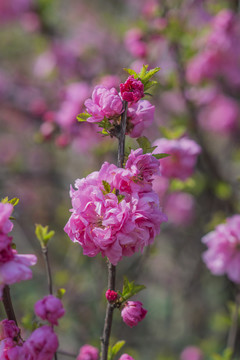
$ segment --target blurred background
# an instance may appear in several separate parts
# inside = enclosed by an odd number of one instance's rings
[[[53,275],[54,289],[65,288],[64,303],[66,314],[57,330],[60,340],[60,348],[75,355],[85,342],[98,346],[105,316],[107,276],[106,261],[100,255],[95,258],[83,257],[81,247],[72,243],[63,230],[70,213],[69,187],[75,180],[99,169],[103,161],[117,162],[117,140],[99,135],[94,124],[77,123],[76,115],[84,110],[84,101],[90,96],[96,83],[119,89],[119,84],[128,77],[122,68],[132,68],[138,71],[143,64],[162,68],[156,76],[159,83],[152,91],[152,97],[148,98],[156,107],[154,124],[144,134],[152,141],[164,137],[172,139],[186,135],[197,142],[202,148],[194,174],[185,181],[174,179],[170,181],[159,180],[157,187],[163,208],[169,218],[168,223],[163,224],[161,233],[151,248],[122,261],[117,270],[117,287],[121,290],[123,274],[148,288],[136,297],[148,311],[147,318],[134,329],[127,328],[117,310],[114,317],[112,338],[128,340],[123,350],[137,359],[168,360],[179,359],[179,354],[187,345],[199,346],[208,360],[213,352],[221,352],[225,347],[235,289],[225,277],[215,277],[206,269],[201,257],[205,248],[200,239],[227,217],[239,212],[239,190],[240,148],[239,138],[240,92],[240,22],[238,1],[206,0],[117,0],[113,2],[109,0],[0,0],[0,197],[17,197],[21,199],[14,212],[15,218],[13,236],[19,253],[35,253],[39,260],[33,271],[33,280],[12,285],[11,290],[17,317],[28,333],[34,319],[33,304],[48,293],[45,269],[39,244],[35,236],[35,224],[49,225],[56,233],[49,246],[49,254]],[[136,140],[129,138],[126,146],[137,147]],[[1,306],[1,319],[6,316]]]

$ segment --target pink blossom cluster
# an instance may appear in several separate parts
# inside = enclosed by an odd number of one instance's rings
[[[110,302],[111,302],[115,301],[118,297],[118,293],[112,290],[109,289],[107,290],[105,295],[107,300]]]
[[[37,301],[35,304],[34,308],[36,315],[40,317],[41,319],[49,321],[52,325],[58,325],[58,319],[62,317],[65,313],[61,300],[52,295],[47,295],[49,296],[46,296],[42,299]]]
[[[169,140],[164,138],[158,139],[154,141],[153,145],[158,147],[154,151],[154,153],[165,153],[171,155],[167,157],[160,160],[160,166],[161,174],[167,178],[177,178],[181,180],[185,180],[192,175],[197,160],[197,156],[200,154],[201,150],[200,146],[194,141],[184,137],[179,139]]]
[[[139,301],[127,301],[124,305],[124,306],[121,312],[121,317],[122,315],[123,320],[127,325],[131,327],[135,326],[141,321],[144,319],[147,313],[147,310],[142,307],[142,303]]]
[[[127,114],[127,127],[126,134],[129,134],[133,138],[139,137],[145,129],[151,125],[154,119],[155,106],[153,106],[148,100],[139,100],[144,96],[143,89],[144,87],[141,81],[137,80],[132,77],[129,77],[125,84],[120,84],[121,92],[121,97],[115,88],[108,88],[107,86],[99,85],[95,87],[92,94],[92,98],[90,98],[85,101],[86,111],[91,115],[86,121],[90,123],[96,123],[100,122],[106,118],[110,121],[118,122],[123,110],[123,99],[129,102]]]
[[[197,84],[206,79],[213,79],[219,77],[223,78],[228,84],[235,86],[240,84],[239,62],[240,58],[240,51],[238,46],[240,30],[238,17],[229,9],[224,9],[218,13],[212,21],[210,31],[202,50],[189,62],[187,70],[187,77],[189,82],[193,84]]]
[[[83,254],[93,257],[99,253],[107,257],[114,266],[121,260],[122,256],[130,256],[139,250],[143,251],[144,247],[152,243],[155,237],[160,232],[160,224],[167,220],[160,207],[158,196],[152,189],[152,180],[154,175],[159,173],[159,162],[150,154],[143,154],[142,149],[138,149],[130,152],[125,168],[119,168],[112,164],[105,162],[101,167],[100,171],[92,173],[85,178],[76,180],[75,184],[76,190],[71,187],[70,194],[72,201],[72,214],[64,229],[72,241],[77,242],[83,247]]]
[[[78,355],[77,360],[98,360],[99,358],[99,350],[95,347],[87,344],[81,347]]]
[[[36,329],[24,343],[17,336],[16,338],[16,333],[19,334],[19,329],[14,325],[10,324],[6,324],[7,320],[5,320],[1,323],[5,322],[4,327],[9,329],[4,330],[4,335],[11,335],[1,339],[0,348],[0,359],[3,360],[52,360],[53,357],[58,347],[58,339],[56,335],[51,327],[46,325]],[[10,329],[11,325],[13,327]]]
[[[208,249],[204,252],[203,257],[204,262],[210,271],[215,275],[221,275],[226,274],[229,278],[231,280],[236,283],[240,284],[240,215],[235,215],[225,221],[226,223],[218,225],[215,229],[206,235],[202,238],[202,242],[206,245]]]
[[[16,250],[12,250],[12,237],[8,236],[8,233],[13,229],[13,225],[9,218],[13,210],[13,206],[8,203],[0,203],[0,299],[2,296],[2,292],[5,285],[10,285],[14,283],[29,279],[33,276],[29,266],[35,265],[37,258],[33,255],[19,255]]]

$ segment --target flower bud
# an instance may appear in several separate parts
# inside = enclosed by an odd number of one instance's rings
[[[118,297],[118,296],[117,292],[114,291],[109,289],[108,291],[107,289],[105,296],[106,294],[106,299],[110,302],[114,302]]]
[[[147,313],[147,310],[143,308],[142,307],[142,303],[138,301],[128,301],[122,310],[121,315],[123,319],[123,320],[127,325],[131,327],[135,326],[142,320],[143,320]]]

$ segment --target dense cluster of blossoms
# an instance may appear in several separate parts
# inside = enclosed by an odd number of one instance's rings
[[[52,360],[53,357],[58,347],[58,339],[52,328],[50,326],[44,325],[34,331],[27,340],[23,344],[21,339],[14,337],[7,337],[1,341],[0,346],[0,359],[5,360]]]
[[[142,303],[139,301],[127,301],[124,305],[124,306],[121,312],[121,317],[122,315],[123,320],[128,326],[132,327],[137,325],[138,323],[139,322],[144,319],[147,313],[147,310],[142,307]]]
[[[12,213],[13,209],[12,205],[8,203],[0,203],[0,299],[2,296],[2,292],[5,285],[10,285],[14,283],[29,279],[32,277],[32,273],[29,267],[36,264],[37,259],[35,255],[19,255],[16,250],[12,249],[12,237],[8,236],[8,233],[13,229],[13,225],[9,218]]]
[[[240,215],[235,215],[225,221],[226,223],[218,225],[215,230],[209,233],[202,238],[203,243],[207,245],[208,249],[203,255],[203,259],[205,263],[211,272],[215,275],[221,275],[226,274],[229,278],[231,280],[236,283],[240,284]]]
[[[100,253],[104,256],[107,256],[110,262],[115,265],[121,260],[122,256],[130,256],[134,253],[139,250],[143,251],[144,247],[152,243],[155,237],[160,232],[160,224],[168,219],[162,212],[159,203],[158,195],[152,189],[152,179],[154,174],[159,174],[159,163],[157,159],[150,154],[143,154],[142,148],[131,152],[126,163],[125,168],[119,168],[112,164],[105,162],[99,172],[94,172],[83,179],[77,179],[75,183],[76,191],[71,187],[70,194],[72,201],[72,214],[64,229],[72,241],[80,243],[83,249],[84,254],[92,257]]]
[[[51,326],[45,325],[36,329],[24,343],[20,336],[20,330],[16,325],[14,321],[4,320],[0,322],[0,338],[1,342],[0,347],[0,360],[52,360],[53,357],[58,347],[58,339],[56,334],[54,333],[52,325],[58,325],[58,319],[64,315],[64,310],[60,300],[52,295],[49,295],[38,301],[35,305],[35,313],[44,320],[48,320]]]
[[[153,106],[148,100],[140,100],[144,95],[144,86],[142,82],[130,76],[124,84],[120,84],[121,94],[119,94],[115,88],[109,88],[103,85],[99,85],[95,87],[92,94],[92,98],[87,99],[84,104],[85,104],[87,113],[91,116],[87,117],[87,122],[92,123],[98,123],[107,118],[112,124],[119,124],[120,117],[124,109],[123,100],[128,101],[127,124],[126,134],[128,134],[133,138],[139,137],[145,129],[151,125],[154,119],[155,106]]]

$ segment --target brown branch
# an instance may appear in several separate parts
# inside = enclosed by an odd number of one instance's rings
[[[2,297],[4,307],[5,309],[6,315],[7,313],[8,320],[13,320],[18,326],[14,310],[11,299],[10,290],[9,286],[7,285],[5,285],[3,291],[3,299]]]
[[[108,355],[109,341],[111,333],[112,324],[114,307],[109,303],[107,305],[103,333],[101,339],[101,360],[107,360]],[[118,157],[117,166],[122,168],[124,163],[125,149],[125,135],[126,131],[127,113],[127,102],[123,101],[124,111],[121,117],[121,125],[119,134],[118,139],[119,143],[118,144]],[[108,289],[115,290],[116,267],[108,261]]]
[[[47,247],[43,247],[42,250],[42,252],[45,262],[47,274],[48,284],[49,294],[53,295],[52,278],[51,271],[48,255],[48,249]]]

